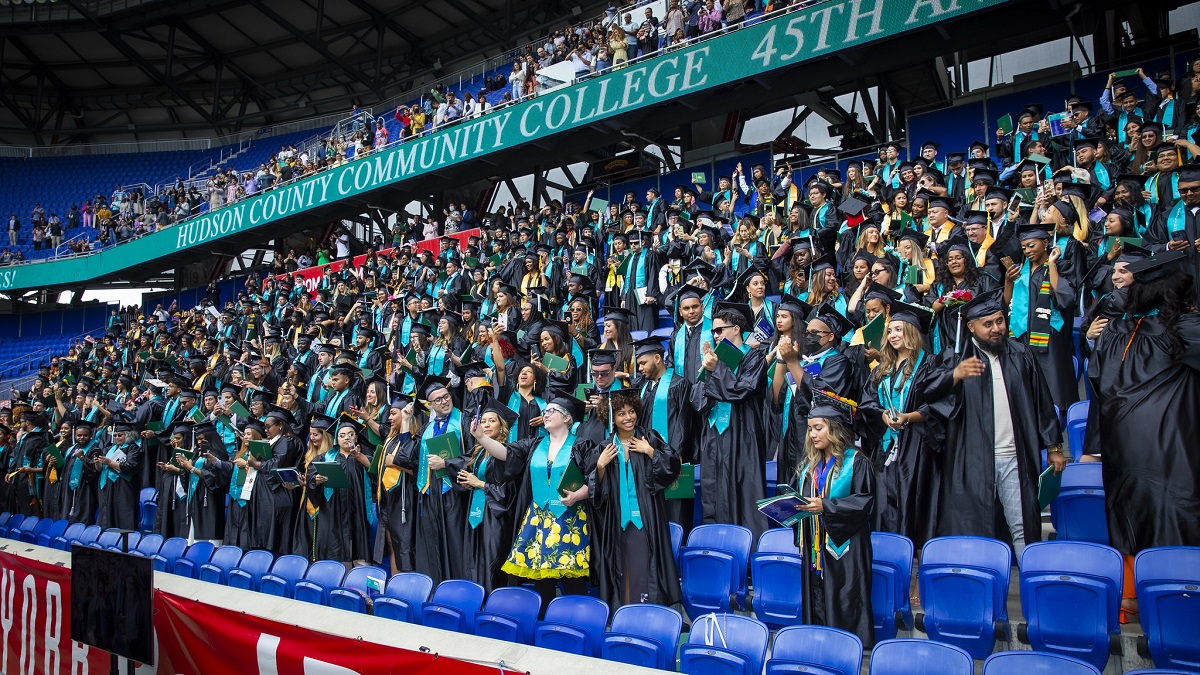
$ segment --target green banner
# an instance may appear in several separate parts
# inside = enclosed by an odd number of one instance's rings
[[[374,189],[652,105],[747,78],[981,9],[1002,4],[1008,0],[846,0],[825,3],[794,12],[545,94],[525,102],[361,158],[290,185],[264,193],[147,236],[89,256],[0,268],[0,291],[71,285],[138,266],[144,261],[213,242],[231,234],[246,231],[313,208],[329,205]]]

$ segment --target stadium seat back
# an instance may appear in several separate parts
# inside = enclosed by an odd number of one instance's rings
[[[179,537],[173,537],[164,541],[158,553],[153,555],[154,567],[156,571],[165,572],[172,569],[176,560],[183,556],[187,548],[187,540]]]
[[[960,647],[930,640],[901,638],[878,642],[871,652],[869,675],[974,675],[974,665],[971,656]]]
[[[796,541],[796,535],[794,530],[790,528],[773,528],[762,533],[758,538],[756,553],[787,553],[799,555],[799,551]]]
[[[609,615],[609,605],[595,597],[577,595],[568,595],[555,598],[547,608],[544,619],[537,625],[534,635],[534,644],[540,647],[587,656],[599,656],[604,631]]]
[[[680,647],[680,671],[692,675],[757,675],[762,672],[769,640],[769,630],[766,625],[755,619],[734,614],[708,614],[697,619],[692,624],[688,642]]]
[[[428,626],[456,632],[474,633],[474,616],[481,609],[486,592],[480,584],[466,580],[445,580],[437,586],[430,601],[425,603],[422,608],[422,624]]]
[[[25,542],[41,545],[41,540],[50,541],[57,534],[51,534],[52,531],[60,533],[66,529],[68,522],[64,520],[54,520],[45,518],[40,520],[27,537],[23,538]]]
[[[1120,633],[1119,614],[1124,564],[1120,553],[1110,547],[1083,542],[1049,541],[1030,544],[1023,550],[1020,577],[1020,594],[1023,614],[1027,622],[1028,643],[1036,650],[1080,659],[1100,669],[1104,669],[1109,657],[1109,635]]]
[[[297,580],[294,585],[293,592],[294,599],[315,604],[328,604],[329,591],[340,586],[346,574],[345,566],[342,562],[327,560],[320,560],[312,563],[301,580]]]
[[[475,617],[475,635],[524,644],[531,644],[541,605],[541,597],[531,589],[520,587],[508,587],[495,589],[489,596],[484,607]]]
[[[276,559],[269,572],[262,575],[259,580],[259,590],[264,593],[289,598],[293,595],[295,583],[302,579],[308,568],[308,559],[295,555],[285,555]]]
[[[261,578],[264,574],[268,573],[274,561],[274,557],[270,552],[263,550],[252,550],[244,553],[237,565],[228,572],[228,585],[235,588],[255,591],[259,590]]]
[[[411,623],[419,623],[423,604],[428,601],[433,585],[431,578],[426,575],[415,572],[407,572],[394,575],[387,582],[383,596],[376,598],[374,606],[375,616]]]
[[[733,557],[735,566],[731,571],[731,587],[739,605],[744,608],[747,591],[747,576],[750,554],[753,543],[753,534],[749,529],[738,525],[726,524],[703,524],[692,529],[687,541],[687,547],[728,551]]]
[[[684,546],[680,553],[679,571],[681,576],[682,604],[689,617],[698,617],[704,614],[716,612],[727,612],[730,608],[730,598],[733,592],[732,581],[737,565],[735,558],[729,551]]]
[[[753,606],[755,617],[773,629],[803,624],[803,585],[797,582],[804,573],[802,557],[797,553],[759,553],[753,555],[751,561],[751,574],[754,586]]]
[[[1011,552],[1007,545],[996,540],[979,537],[939,537],[927,542],[923,548],[918,580],[924,611],[924,629],[931,639],[962,647],[974,658],[984,659],[994,649],[997,625],[1007,622],[1007,597],[1009,586]]]
[[[901,626],[908,630],[912,630],[913,624],[910,595],[914,549],[912,541],[903,535],[881,532],[871,532],[871,539],[873,555],[872,568],[872,609],[876,640],[880,641],[895,638]]]
[[[231,545],[224,545],[214,551],[209,561],[200,565],[198,573],[199,580],[218,584],[225,584],[228,580],[229,571],[238,565],[243,555],[243,550],[239,547]]]
[[[174,574],[191,578],[197,578],[199,573],[199,566],[209,562],[216,548],[211,541],[197,541],[189,546],[183,556],[179,557],[170,568]]]
[[[675,671],[676,651],[682,629],[682,617],[673,609],[659,605],[647,604],[633,604],[620,607],[614,612],[609,630],[603,637],[601,656],[605,661],[613,661],[655,669]]]
[[[862,642],[855,634],[836,628],[813,625],[787,626],[777,633],[771,652],[771,658],[766,665],[766,675],[789,675],[793,673],[802,673],[814,675],[857,675],[861,672],[863,649]]]
[[[1134,566],[1140,621],[1146,636],[1147,648],[1155,666],[1161,668],[1176,668],[1192,672],[1200,671],[1200,640],[1195,639],[1200,633],[1200,547],[1163,547],[1144,550],[1137,555]]]
[[[135,551],[140,554],[149,557],[158,554],[164,542],[164,538],[159,534],[146,534],[139,540]]]
[[[69,550],[69,543],[74,539],[80,537],[87,526],[82,523],[71,523],[62,533],[54,537],[52,537],[48,545],[55,549],[64,551]]]
[[[669,526],[672,550],[677,566],[679,561],[679,556],[682,545],[684,533],[682,525],[674,522],[669,522]]]
[[[1009,675],[1013,674],[1028,675],[1101,675],[1101,670],[1089,663],[1060,654],[1046,653],[1035,651],[1008,651],[993,654],[986,659],[983,666],[982,675]]]

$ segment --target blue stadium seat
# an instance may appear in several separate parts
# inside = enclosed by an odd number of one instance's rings
[[[873,555],[871,596],[875,636],[877,641],[895,638],[899,629],[912,630],[914,619],[911,607],[910,594],[914,549],[912,541],[903,535],[881,532],[871,532],[871,539]]]
[[[197,578],[200,566],[210,561],[215,549],[214,544],[210,541],[197,541],[189,546],[184,555],[177,559],[170,569],[173,574],[190,578]]]
[[[340,562],[328,560],[320,560],[312,563],[302,579],[297,580],[294,585],[292,597],[297,600],[322,605],[328,603],[328,592],[332,589],[340,586],[346,574],[345,565]]]
[[[224,584],[228,581],[228,577],[230,570],[236,567],[243,557],[243,550],[239,547],[231,545],[224,545],[215,550],[208,562],[201,564],[198,571],[198,579],[209,583]]]
[[[7,512],[0,513],[0,531],[3,531],[7,523],[13,516],[12,512]]]
[[[65,520],[59,520],[55,521],[50,521],[49,525],[37,534],[36,540],[33,542],[40,546],[49,547],[55,538],[63,536],[71,524]],[[81,531],[84,525],[78,524]]]
[[[681,646],[679,654],[679,671],[691,675],[759,675],[763,669],[769,638],[769,628],[755,619],[733,614],[709,614],[699,618],[692,623],[688,642]]]
[[[1007,601],[1012,555],[1008,546],[996,540],[979,537],[954,536],[932,539],[923,546],[918,580],[924,615],[916,617],[916,626],[928,634],[931,639],[961,647],[974,658],[984,659],[991,652],[997,639],[1009,640]]]
[[[164,541],[158,552],[150,557],[154,562],[154,567],[155,571],[166,572],[174,567],[175,561],[186,553],[187,545],[187,540],[179,537],[173,537]]]
[[[972,658],[966,651],[959,647],[930,640],[900,638],[878,642],[872,650],[870,662],[869,675],[974,675],[974,666]]]
[[[475,615],[475,635],[522,644],[531,644],[541,607],[541,597],[531,589],[520,587],[508,587],[495,589],[489,596],[483,609]]]
[[[1139,669],[1139,670],[1126,671],[1125,675],[1192,675],[1184,671],[1178,670],[1156,669]]]
[[[83,532],[80,532],[78,537],[70,540],[70,544],[68,544],[66,550],[70,551],[72,546],[80,545],[81,546],[87,546],[96,543],[96,539],[100,538],[101,530],[100,525],[90,525],[84,528]]]
[[[678,566],[680,550],[681,550],[684,533],[682,525],[674,522],[669,522],[669,526],[672,549],[675,560]]]
[[[586,656],[599,656],[605,627],[609,616],[608,604],[594,597],[577,595],[566,595],[555,598],[548,606],[543,620],[539,622],[534,632],[534,644],[539,647]]]
[[[388,580],[383,595],[375,599],[373,610],[374,616],[410,623],[419,623],[422,606],[429,598],[433,585],[431,578],[421,573],[408,572],[395,575]]]
[[[1120,640],[1119,614],[1124,564],[1120,553],[1110,547],[1084,542],[1047,541],[1030,544],[1023,550],[1020,569],[1020,594],[1026,625],[1018,627],[1018,637],[1037,651],[1064,655],[1086,661],[1102,671],[1113,649],[1119,654]]]
[[[62,534],[52,537],[47,545],[52,548],[62,551],[67,551],[72,540],[80,537],[87,526],[82,523],[71,523]]]
[[[1056,530],[1056,539],[1091,542],[1105,545],[1109,543],[1102,470],[1102,464],[1094,462],[1070,463],[1063,470],[1060,493],[1052,505],[1053,524]]]
[[[766,662],[766,675],[790,675],[801,673],[808,675],[857,675],[861,672],[863,649],[862,641],[854,634],[837,628],[813,625],[785,627],[777,633],[771,652],[771,659]]]
[[[803,623],[803,585],[797,582],[803,573],[803,559],[795,542],[795,531],[790,528],[773,528],[759,536],[758,551],[751,556],[750,566],[755,592],[753,599],[753,607],[756,617],[771,628],[776,629]]]
[[[1164,547],[1144,550],[1136,556],[1134,566],[1140,620],[1145,636],[1139,640],[1139,652],[1150,657],[1156,667],[1200,671],[1200,642],[1196,638],[1200,631],[1200,547]]]
[[[237,566],[228,572],[227,583],[231,587],[255,591],[259,590],[262,576],[268,573],[274,561],[274,557],[270,552],[263,550],[252,550],[244,553]]]
[[[1075,462],[1079,461],[1084,449],[1084,441],[1086,426],[1090,405],[1089,399],[1073,403],[1068,409],[1065,424],[1069,448]]]
[[[122,533],[114,529],[108,529],[103,532],[90,546],[97,548],[109,550],[114,550],[121,545],[121,541]]]
[[[768,497],[773,497],[777,495],[778,489],[778,462],[775,460],[770,460],[764,463],[765,494]]]
[[[66,521],[58,521],[47,518],[42,518],[31,528],[27,530],[22,529],[20,540],[26,543],[36,544],[39,538],[54,527],[56,523],[64,523],[63,529],[65,530],[65,525]]]
[[[147,557],[151,557],[158,554],[164,542],[164,538],[159,534],[153,533],[144,535],[138,542],[136,548],[130,551],[131,554]]]
[[[753,541],[753,536],[750,530],[742,526],[727,524],[705,524],[694,527],[688,537],[687,544],[681,552],[681,564],[685,566],[689,551],[694,554],[705,550],[712,551],[723,551],[729,553],[732,557],[734,565],[730,571],[731,577],[731,589],[736,598],[739,606],[744,607],[747,590],[747,577],[749,558]]]
[[[600,656],[605,660],[662,670],[675,671],[676,652],[682,628],[682,617],[673,609],[659,605],[647,604],[633,604],[620,607],[614,612],[610,628],[603,638]]]
[[[1089,663],[1063,655],[1030,651],[1008,651],[993,654],[986,659],[983,666],[982,675],[1011,675],[1017,673],[1024,675],[1101,675],[1101,670]]]
[[[481,609],[486,592],[480,584],[466,580],[445,580],[438,585],[431,599],[421,607],[422,625],[462,633],[474,633],[474,615]]]
[[[374,598],[384,587],[387,581],[387,574],[382,568],[374,566],[362,566],[352,568],[346,575],[339,587],[330,589],[328,596],[329,605],[336,608],[359,613],[366,613],[368,599]]]
[[[25,518],[25,516],[21,514],[15,514],[10,517],[0,529],[0,537],[13,539],[14,538],[11,533],[18,532],[21,525]]]
[[[149,533],[153,528],[157,507],[156,499],[157,491],[155,488],[142,488],[139,499],[139,514],[138,529],[144,533]]]
[[[693,619],[714,612],[727,612],[730,608],[730,598],[733,592],[732,580],[737,568],[736,556],[728,551],[703,548],[684,547],[680,553],[679,569],[681,577],[682,604],[689,617]]]
[[[293,597],[295,583],[303,577],[309,566],[307,559],[296,555],[284,555],[275,560],[269,572],[261,575],[257,588],[261,592],[280,597]]]
[[[30,543],[36,540],[35,529],[42,519],[36,516],[30,516],[23,519],[18,528],[10,528],[9,533],[9,538],[15,540]]]

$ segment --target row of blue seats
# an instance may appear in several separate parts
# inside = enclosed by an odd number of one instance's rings
[[[152,558],[156,570],[231,586],[387,618],[595,656],[604,656],[608,606],[591,596],[565,596],[556,600],[544,622],[535,623],[541,598],[527,588],[497,589],[484,606],[484,589],[473,581],[443,581],[431,598],[432,581],[424,575],[409,572],[390,578],[376,566],[347,569],[338,561],[318,561],[310,565],[305,558],[226,546],[130,533],[129,552]],[[1102,670],[1119,633],[1117,621],[1124,570],[1121,556],[1112,548],[1084,542],[1042,542],[1027,546],[1021,558],[1020,593],[1027,624],[1018,625],[1018,637],[1040,652],[1076,659]],[[765,634],[777,627],[781,635],[798,627],[800,557],[786,528],[765,532],[752,559],[749,550],[749,530],[729,525],[700,525],[679,552],[687,613],[694,618],[691,637],[714,634],[704,619],[721,616],[721,632],[728,622],[751,621]],[[915,622],[933,641],[952,646],[971,658],[987,658],[998,635],[1008,640],[1007,596],[1012,553],[1004,543],[979,537],[944,537],[926,543],[918,578],[924,611]],[[1135,565],[1146,651],[1159,666],[1200,669],[1200,649],[1193,639],[1200,627],[1200,600],[1195,593],[1200,548],[1171,547],[1141,552]],[[887,627],[905,624],[912,562],[912,543],[896,534],[874,533],[873,598],[878,638],[885,642],[897,635]],[[0,514],[0,536],[65,550],[76,544],[119,551],[121,532],[18,515]],[[676,639],[661,642],[674,647],[683,619],[668,608],[657,608],[660,618],[646,616],[625,626],[614,614],[611,633],[627,633],[607,649],[662,663],[674,660],[650,647],[675,625]],[[735,596],[732,566],[742,559],[753,560],[755,619],[728,614],[730,606],[696,607],[696,594]],[[730,569],[688,565],[690,559],[724,558]],[[651,636],[636,634],[656,626]]]

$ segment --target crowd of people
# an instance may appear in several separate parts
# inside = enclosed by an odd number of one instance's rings
[[[1,509],[134,530],[140,487],[157,487],[156,533],[360,564],[389,562],[393,570],[476,580],[489,589],[530,580],[545,599],[594,587],[609,604],[679,602],[681,589],[667,523],[690,529],[696,499],[705,523],[736,523],[758,535],[773,525],[757,508],[768,492],[765,463],[776,459],[778,489],[799,494],[803,516],[793,528],[806,565],[806,619],[851,630],[872,645],[870,531],[896,532],[920,544],[937,535],[978,535],[1010,542],[1016,554],[1042,536],[1039,473],[1064,469],[1061,417],[1080,397],[1080,362],[1092,394],[1082,461],[1103,461],[1110,541],[1128,560],[1149,546],[1200,545],[1200,466],[1193,413],[1200,402],[1200,165],[1196,164],[1198,58],[1182,81],[1144,77],[1147,101],[1113,80],[1098,106],[1074,96],[1064,116],[1027,107],[995,142],[943,157],[932,140],[904,161],[899,144],[884,143],[876,159],[825,170],[798,185],[791,165],[742,167],[710,184],[633,194],[597,213],[592,200],[515,205],[477,219],[481,232],[463,246],[446,236],[437,254],[403,245],[324,275],[312,294],[289,272],[248,280],[236,299],[211,295],[198,307],[115,312],[105,335],[52,360],[0,416]],[[1137,616],[1130,568],[1121,610]]]

